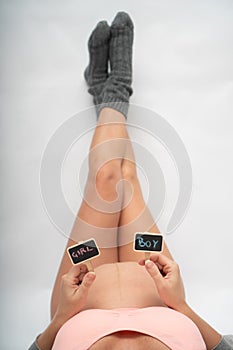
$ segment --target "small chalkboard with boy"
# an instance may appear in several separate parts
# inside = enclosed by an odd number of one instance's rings
[[[145,252],[145,258],[146,260],[150,258],[150,253],[153,252],[161,252],[163,249],[163,238],[162,234],[157,233],[143,232],[136,232],[134,238],[134,250],[136,251],[140,251]]]
[[[73,265],[74,265],[85,262],[87,266],[89,271],[93,271],[93,267],[90,260],[100,255],[100,253],[96,243],[94,239],[90,239],[84,242],[79,242],[78,244],[71,246],[67,248],[67,252]]]

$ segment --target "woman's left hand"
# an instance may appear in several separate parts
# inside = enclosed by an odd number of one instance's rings
[[[95,272],[88,272],[87,266],[83,264],[81,265],[76,265],[71,268],[68,273],[62,276],[61,282],[59,303],[54,317],[65,322],[72,317],[82,310],[85,304],[87,297],[89,289],[94,281],[96,277]]]
[[[138,263],[141,265],[145,265],[146,269],[154,281],[161,299],[168,306],[176,310],[180,307],[186,305],[185,297],[185,293],[182,278],[181,280],[180,272],[178,264],[170,259],[166,256],[160,253],[155,253],[150,256],[150,260],[142,260]]]

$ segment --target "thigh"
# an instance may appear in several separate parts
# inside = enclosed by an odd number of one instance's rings
[[[94,237],[100,252],[100,255],[92,260],[93,267],[96,268],[96,267],[106,263],[114,263],[118,261],[117,237],[118,229],[119,213],[103,213],[96,210],[91,207],[84,201],[83,201],[73,227],[68,244],[72,243],[75,244],[80,241],[84,241]]]
[[[79,210],[77,217],[75,221],[62,258],[55,282],[51,300],[51,318],[55,314],[59,299],[61,277],[68,272],[72,265],[71,261],[66,251],[68,247],[91,238],[94,238],[100,250],[100,255],[92,260],[92,264],[94,268],[104,264],[114,263],[118,261],[117,236],[117,229],[119,217],[119,213],[113,214],[108,214],[102,213],[94,209],[83,200],[82,204]]]
[[[142,232],[161,233],[151,213],[144,200],[140,184],[137,175],[135,161],[124,159],[122,165],[122,178],[125,180],[124,203],[120,216],[118,233],[119,255],[119,261],[137,261],[145,257],[144,252],[137,252],[133,250],[133,241],[135,232]],[[172,257],[165,242],[163,250],[163,253],[171,259]]]
[[[96,239],[98,246],[98,239],[95,237],[94,232],[92,232],[85,227],[85,223],[81,228],[80,223],[79,217],[78,215],[74,225],[71,234],[71,238],[69,238],[62,258],[53,289],[51,301],[51,317],[52,319],[56,311],[59,299],[61,277],[68,272],[72,265],[71,261],[67,253],[67,248],[78,243],[80,241],[92,238]],[[118,261],[118,252],[116,244],[116,235],[118,234],[113,232],[113,239],[109,236],[112,246],[111,248],[100,248],[100,255],[92,260],[92,265],[94,269],[101,265],[105,264],[114,263]],[[84,202],[80,208],[80,212],[81,218],[89,213],[89,223],[91,217],[94,223],[97,221],[97,217],[99,217],[99,213],[94,215],[88,211],[87,207],[85,211],[86,204]],[[90,226],[93,230],[95,226]],[[85,215],[81,212],[84,211]]]

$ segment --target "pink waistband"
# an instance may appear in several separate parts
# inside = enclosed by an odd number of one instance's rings
[[[159,340],[165,344],[170,348],[174,350],[182,350],[186,349],[193,350],[206,350],[206,346],[196,325],[188,318],[180,313],[165,307],[147,307],[149,308],[131,309],[126,308],[109,310],[95,309],[86,310],[81,312],[65,323],[58,333],[53,346],[52,350],[86,350],[97,341],[103,337],[113,333],[126,330],[133,331],[149,335]]]

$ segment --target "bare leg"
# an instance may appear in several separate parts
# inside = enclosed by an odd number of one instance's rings
[[[107,263],[113,263],[119,261],[137,261],[144,255],[134,252],[132,248],[132,239],[134,232],[139,231],[159,232],[158,228],[154,222],[153,218],[145,204],[136,172],[132,147],[126,128],[124,116],[120,113],[109,108],[104,108],[101,112],[91,145],[89,157],[89,172],[85,192],[85,197],[83,200],[73,227],[67,246],[68,247],[80,241],[94,236],[101,251],[101,255],[97,258],[93,260],[94,267]],[[64,255],[61,262],[54,287],[51,304],[51,315],[53,316],[56,310],[59,296],[59,289],[61,276],[67,272],[71,266],[71,262],[65,251]],[[167,256],[172,257],[165,244],[164,252]],[[99,202],[96,196],[96,191],[103,200]],[[118,186],[122,179],[127,181],[122,181],[122,186]]]
[[[120,212],[123,200],[123,186],[120,186],[121,182],[121,167],[122,159],[125,153],[125,145],[123,139],[127,137],[125,122],[125,118],[121,113],[109,108],[104,108],[100,114],[91,145],[89,156],[89,173],[85,190],[85,194],[71,233],[70,238],[67,243],[67,247],[75,244],[81,240],[84,240],[92,237],[96,239],[98,246],[102,247],[100,256],[92,260],[95,267],[105,263],[118,262],[117,234]],[[57,307],[59,295],[60,281],[63,274],[67,273],[71,266],[71,262],[65,250],[64,255],[62,259],[53,290],[51,304],[51,316],[53,317]]]
[[[123,181],[125,186],[124,195],[124,201],[119,223],[119,232],[118,236],[119,246],[119,261],[137,261],[141,258],[145,258],[144,253],[135,252],[133,249],[133,238],[135,232],[145,232],[143,231],[159,233],[160,232],[148,208],[145,203],[137,175],[134,155],[132,145],[129,140],[127,144],[126,156],[122,163],[122,178],[128,182]],[[164,244],[163,253],[167,256],[172,259],[172,257],[168,249],[166,244]]]

